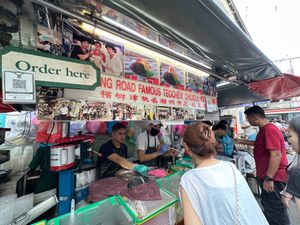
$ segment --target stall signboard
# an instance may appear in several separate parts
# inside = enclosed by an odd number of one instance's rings
[[[0,54],[1,58],[0,65],[1,77],[5,71],[27,73],[33,74],[37,85],[38,86],[59,87],[64,88],[78,89],[93,90],[100,85],[100,71],[93,63],[84,61],[57,56],[51,54],[43,53],[11,47],[0,50]]]
[[[66,89],[64,95],[66,98],[73,99],[79,99],[85,96],[90,100],[126,103],[138,105],[148,105],[181,108],[191,108],[206,111],[207,109],[207,100],[209,100],[209,106],[212,107],[211,111],[218,110],[216,97],[209,96],[188,91],[180,90],[170,87],[166,87],[119,77],[103,75],[101,77],[101,86],[94,91],[77,90],[76,92]]]
[[[173,88],[155,85],[147,83],[135,81],[128,79],[118,77],[108,76],[103,75],[101,78],[101,86],[99,90],[100,98],[106,101],[123,102],[131,103],[135,104],[152,105],[173,107],[180,108],[192,108],[206,110],[206,98],[213,98],[210,97],[191,92],[180,90]],[[216,105],[216,101],[211,101],[215,102]]]
[[[202,119],[207,108],[207,100],[209,103],[210,111],[218,110],[216,97],[209,96],[184,90],[180,90],[172,87],[167,87],[139,81],[108,75],[101,75],[101,84],[95,91],[81,90],[74,91],[70,89],[64,89],[64,98],[58,99],[44,99],[40,98],[39,103],[39,119],[44,120],[77,120],[75,119],[104,121],[119,120],[198,120]]]

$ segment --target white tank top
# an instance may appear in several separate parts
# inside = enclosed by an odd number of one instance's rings
[[[229,162],[220,161],[220,162],[212,166],[201,168],[196,168],[185,173],[181,179],[181,186],[184,188],[195,211],[203,225],[231,225],[235,224],[236,208],[235,186],[234,181],[234,175],[231,166]],[[239,204],[240,211],[239,216],[240,225],[269,225],[261,209],[255,199],[247,183],[244,178],[232,163],[236,175],[237,181]]]

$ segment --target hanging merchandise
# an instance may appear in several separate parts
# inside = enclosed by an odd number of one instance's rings
[[[95,134],[106,134],[107,130],[107,123],[99,121],[87,121],[86,124],[86,128],[87,132]]]
[[[54,143],[58,140],[62,138],[62,128],[63,130],[62,122],[43,121],[42,120],[39,124],[36,136],[36,142],[43,143]]]
[[[10,132],[6,132],[5,136],[5,140],[17,144],[23,142],[27,142],[35,139],[36,132],[36,128],[33,124],[32,121],[35,117],[35,112],[12,112],[6,114],[5,122],[5,126],[3,127],[8,127],[11,129]]]
[[[0,9],[0,46],[8,46],[12,38],[12,35],[9,33],[14,33],[18,31],[18,20],[17,15],[8,9],[4,8],[1,4]]]

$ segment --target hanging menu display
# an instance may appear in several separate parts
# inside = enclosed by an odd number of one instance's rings
[[[37,53],[37,57],[49,55],[47,62],[40,66],[38,64],[41,60],[34,55],[29,63],[20,60],[14,64],[17,69],[26,72],[35,72],[37,86],[41,86],[39,82],[43,82],[49,87],[65,87],[64,94],[54,98],[44,97],[39,98],[38,107],[40,120],[99,120],[103,121],[120,120],[154,120],[158,119],[175,120],[190,120],[203,118],[204,112],[215,112],[217,108],[215,80],[210,78],[209,74],[148,49],[113,36],[105,34],[96,29],[84,25],[74,24],[69,21],[65,21],[61,35],[39,27],[39,36],[40,46],[39,50],[47,53]],[[53,56],[56,52],[48,51],[46,41],[40,41],[49,38],[49,34],[55,37],[51,43],[60,37],[64,37],[62,43],[63,48],[61,54],[65,57]],[[55,69],[53,60],[65,58],[66,63],[56,62]],[[75,88],[88,86],[89,83],[90,87],[74,91]],[[79,62],[78,68],[70,64]],[[44,75],[40,70],[47,70]],[[56,75],[55,80],[50,78]],[[64,74],[68,79],[63,78]],[[16,58],[21,58],[18,54]],[[58,73],[53,75],[49,73]],[[70,86],[62,86],[68,84]]]

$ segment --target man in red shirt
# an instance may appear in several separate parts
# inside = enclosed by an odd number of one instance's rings
[[[261,200],[265,215],[270,225],[289,225],[290,223],[286,207],[282,204],[280,193],[284,188],[286,184],[288,175],[286,169],[288,164],[283,136],[278,127],[268,121],[262,108],[258,106],[253,106],[245,111],[247,119],[252,126],[257,126],[260,128],[256,138],[255,142],[238,140],[238,143],[252,145],[254,145],[254,156],[256,164],[256,171],[258,180],[262,189]]]

